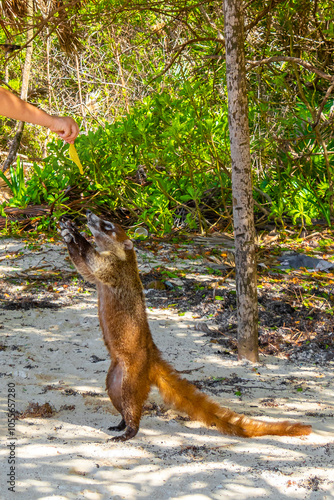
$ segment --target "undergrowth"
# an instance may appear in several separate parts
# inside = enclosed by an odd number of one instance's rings
[[[134,224],[145,224],[151,232],[162,234],[170,232],[172,228],[206,231],[210,228],[225,229],[232,227],[231,175],[226,100],[213,93],[211,86],[198,82],[192,85],[185,83],[177,92],[166,91],[149,96],[135,106],[128,115],[80,136],[76,142],[76,147],[85,171],[82,177],[68,155],[68,145],[56,140],[49,143],[49,156],[39,164],[35,162],[27,173],[20,158],[7,176],[0,175],[12,192],[13,196],[1,209],[3,216],[5,206],[25,208],[29,205],[49,205],[52,217],[39,218],[39,230],[54,227],[57,219],[67,212],[74,216],[89,208],[114,214]],[[251,151],[266,150],[266,165],[254,172],[253,180],[256,218],[265,222],[270,220],[283,225],[287,217],[294,223],[304,227],[312,223],[312,219],[323,218],[330,226],[329,189],[326,166],[314,133],[308,125],[308,111],[303,103],[299,103],[294,112],[298,119],[294,127],[294,133],[298,132],[298,140],[294,140],[290,129],[285,122],[290,149],[284,151],[267,138],[260,141],[254,132],[251,136]],[[257,117],[250,109],[250,123],[252,131]],[[328,103],[323,112],[329,112],[332,103]],[[302,155],[306,149],[314,156]]]

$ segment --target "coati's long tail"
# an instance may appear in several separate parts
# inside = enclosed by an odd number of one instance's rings
[[[152,383],[157,386],[162,396],[166,403],[171,404],[178,410],[185,412],[194,420],[198,420],[208,426],[215,425],[220,432],[224,434],[233,435],[244,437],[251,437],[267,435],[277,435],[298,436],[310,434],[312,430],[311,426],[287,421],[279,422],[268,422],[256,420],[234,412],[226,408],[220,406],[203,393],[198,390],[194,385],[179,376],[172,366],[162,359],[160,358],[154,360],[150,369],[150,378]]]

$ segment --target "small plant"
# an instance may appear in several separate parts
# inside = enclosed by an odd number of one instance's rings
[[[0,169],[0,177],[7,185],[10,189],[14,197],[10,200],[12,205],[15,206],[25,207],[29,201],[29,197],[27,194],[27,189],[25,183],[23,161],[22,163],[19,157],[17,159],[16,169],[14,166],[10,166],[9,172],[10,176],[9,180]]]

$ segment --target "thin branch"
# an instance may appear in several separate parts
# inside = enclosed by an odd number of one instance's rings
[[[333,90],[334,86],[334,80],[333,82],[327,90],[324,98],[320,105],[313,127],[317,126],[319,122],[322,112],[327,101],[329,97]]]
[[[253,198],[253,202],[256,207],[265,214],[265,216],[269,217],[270,215],[270,213],[259,203]]]
[[[261,190],[255,186],[253,186],[253,190],[254,190],[260,194],[265,198],[267,199],[270,204],[272,204],[273,203],[271,197],[266,193]]]
[[[275,0],[277,1],[272,1],[257,15],[255,19],[245,26],[245,32],[249,31],[257,25],[268,13],[276,8],[280,3],[284,3],[286,1],[284,0]],[[253,2],[249,2],[243,9],[245,11],[249,5]]]
[[[164,75],[170,68],[181,54],[183,51],[186,45],[185,43],[177,52],[175,56],[172,59],[167,65],[162,72],[161,72],[150,81],[149,81],[147,85],[151,84],[154,81],[158,78]]]
[[[225,40],[221,32],[217,26],[214,21],[212,21],[208,14],[202,4],[201,6],[200,4],[199,9],[200,11],[207,22],[217,33],[217,37],[219,41],[225,44]]]
[[[221,43],[223,42],[221,40],[217,38],[217,39],[209,37],[205,38],[197,38],[189,40],[188,41],[183,43],[177,50],[177,52],[170,62],[167,65],[162,72],[159,73],[159,74],[149,81],[147,85],[148,85],[154,81],[158,78],[162,76],[167,72],[177,59],[186,47],[188,45],[199,42],[204,41],[213,41]]]
[[[309,71],[316,74],[327,81],[334,82],[334,77],[325,73],[319,69],[313,66],[306,61],[299,58],[287,56],[275,56],[258,61],[247,61],[248,66],[247,71],[255,67],[276,62],[285,62],[283,61],[294,63],[299,65],[303,67]]]
[[[31,37],[27,36],[27,40],[25,44],[21,46],[19,50],[12,54],[7,58],[6,66],[10,60],[16,57],[17,53],[21,52],[29,46],[39,34],[43,31],[46,26],[49,26],[50,28],[48,36],[50,36],[61,26],[64,21],[69,22],[76,17],[75,16],[67,17],[70,15],[68,13],[70,8],[74,9],[80,4],[80,0],[73,0],[69,3],[63,4],[63,2],[57,2],[53,9],[48,12],[46,16],[41,15],[37,17],[36,21],[31,23],[33,24],[27,28],[17,32],[16,34],[21,35],[25,32],[31,32],[33,33]],[[33,19],[33,16],[30,17]],[[7,24],[11,25],[10,23]]]
[[[25,124],[23,121],[20,121],[15,135],[12,141],[7,158],[3,165],[2,170],[4,172],[9,169],[11,165],[15,160],[20,146]],[[20,96],[22,100],[26,101],[28,96],[30,75],[32,60],[33,45],[32,44],[27,47],[25,61],[22,74],[21,94]],[[32,16],[33,12],[33,0],[29,0],[27,5],[27,9],[28,13]],[[27,31],[27,38],[31,37],[33,33],[33,29],[30,27]]]
[[[19,95],[19,93],[11,87],[8,83],[1,79],[0,80],[0,84],[3,85],[4,85],[9,88],[10,91],[16,95]]]

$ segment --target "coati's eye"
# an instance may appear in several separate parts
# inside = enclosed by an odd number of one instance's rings
[[[108,230],[112,230],[114,229],[114,225],[110,222],[105,221],[104,224],[105,229]]]

